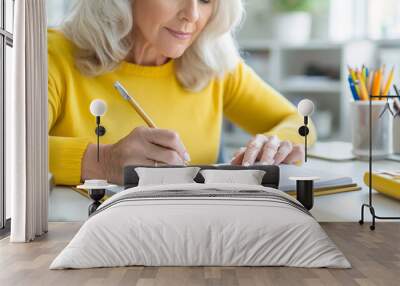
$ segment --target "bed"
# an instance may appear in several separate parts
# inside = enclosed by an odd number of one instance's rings
[[[244,167],[222,166],[198,166],[201,170],[212,169],[257,169],[266,171],[260,185],[251,185],[231,183],[205,183],[200,171],[196,176],[193,183],[165,184],[144,186],[138,185],[139,177],[136,171],[139,166],[127,166],[124,172],[125,190],[106,200],[84,224],[72,240],[50,265],[50,269],[89,268],[100,267],[115,267],[141,265],[146,266],[272,266],[348,268],[352,266],[313,217],[298,201],[277,189],[279,182],[279,168],[275,166],[256,166]]]

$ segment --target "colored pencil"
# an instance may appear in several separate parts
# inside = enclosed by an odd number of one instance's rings
[[[360,92],[359,88],[357,84],[357,78],[354,71],[351,67],[348,66],[349,73],[353,81],[353,85],[354,84],[357,96],[359,99]]]
[[[362,71],[363,79],[364,83],[367,83],[367,71],[365,66],[363,65]]]
[[[358,81],[358,85],[360,90],[360,92],[359,96],[361,100],[368,100],[368,93],[363,76],[361,71],[357,71],[356,73]]]
[[[356,86],[350,74],[348,77],[348,80],[352,94],[353,97],[355,101],[357,101],[361,98],[359,98],[356,90]]]
[[[372,69],[371,71],[369,71],[367,87],[368,91],[368,94],[371,95],[372,91],[372,87],[375,73]]]
[[[381,69],[380,69],[376,71],[373,83],[372,91],[372,95],[375,96],[380,96],[380,92],[381,78]]]
[[[383,90],[384,86],[383,88],[384,82],[384,76],[386,72],[386,65],[382,65],[380,77],[380,95],[383,95]],[[379,99],[382,100],[382,98]]]
[[[393,67],[389,75],[388,76],[388,77],[385,87],[384,87],[382,95],[385,96],[387,96],[389,93],[390,89],[394,76],[394,67]]]

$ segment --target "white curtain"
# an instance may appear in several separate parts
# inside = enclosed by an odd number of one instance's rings
[[[13,95],[8,100],[6,115],[7,129],[6,138],[7,186],[11,191],[11,234],[10,241],[15,242],[27,242],[32,240],[46,232],[48,228],[48,196],[49,192],[48,175],[47,84],[47,31],[46,0],[16,0],[15,5],[14,42],[13,54],[14,58],[13,83]]]

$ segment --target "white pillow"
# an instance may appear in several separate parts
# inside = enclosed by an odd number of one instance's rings
[[[197,167],[193,167],[173,168],[153,168],[139,167],[134,169],[137,173],[139,178],[138,186],[155,185],[176,184],[195,183],[194,179],[201,168]]]
[[[206,183],[231,183],[238,184],[257,185],[261,185],[264,176],[266,172],[262,170],[219,170],[207,169],[200,172],[204,178]]]

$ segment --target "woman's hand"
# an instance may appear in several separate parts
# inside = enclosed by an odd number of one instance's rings
[[[231,165],[242,165],[246,166],[251,165],[257,162],[264,165],[278,165],[282,163],[289,164],[296,164],[303,161],[304,155],[304,146],[299,144],[294,144],[289,141],[280,141],[277,136],[268,136],[260,134],[250,140],[246,147],[240,148],[235,154],[231,161]]]
[[[190,161],[190,157],[179,136],[177,133],[170,130],[143,127],[139,127],[134,129],[131,133],[114,144],[105,145],[101,145],[100,152],[101,155],[99,164],[97,161],[97,148],[95,144],[90,144],[84,156],[82,167],[82,179],[107,179],[110,183],[123,184],[123,168],[127,165],[148,165],[152,166],[159,165],[183,165]],[[95,170],[96,166],[98,170]]]

